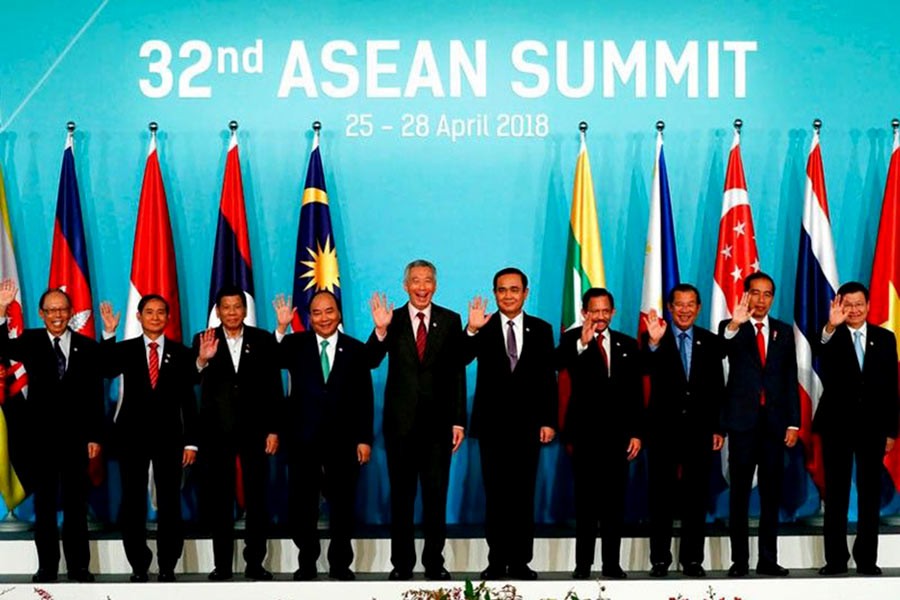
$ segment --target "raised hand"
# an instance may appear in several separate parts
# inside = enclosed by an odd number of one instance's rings
[[[594,338],[595,326],[593,322],[590,318],[586,318],[582,325],[581,338],[581,342],[584,346],[588,346],[592,342]]]
[[[6,310],[11,303],[15,301],[18,290],[16,283],[10,278],[0,281],[0,316],[5,316]]]
[[[201,366],[205,366],[215,355],[217,352],[219,342],[214,329],[210,328],[203,332],[199,336],[199,342],[198,361]]]
[[[380,296],[376,291],[370,300],[370,304],[371,312],[375,328],[379,335],[385,334],[388,326],[392,320],[394,306],[392,302],[389,304],[386,296],[383,292]]]
[[[115,333],[119,324],[121,313],[119,312],[114,312],[111,302],[103,301],[100,305],[100,311],[104,326],[104,331],[108,333]]]
[[[654,347],[659,345],[660,342],[667,329],[667,324],[664,319],[660,319],[656,309],[651,309],[648,314],[644,319],[649,336],[649,341]]]
[[[292,307],[292,296],[285,297],[284,294],[278,294],[272,303],[276,314],[277,326],[277,330],[281,333],[285,333],[288,327],[292,322],[297,309]]]
[[[842,304],[843,297],[837,294],[830,304],[829,315],[828,328],[832,330],[844,322],[847,317],[847,312]]]
[[[487,299],[477,295],[468,305],[468,318],[467,329],[473,333],[477,332],[482,327],[489,321],[493,313],[487,313],[486,310],[488,303]]]
[[[735,307],[732,315],[732,319],[730,325],[735,325],[731,328],[736,330],[740,325],[746,322],[750,319],[750,312],[749,305],[750,297],[748,292],[745,292],[742,296],[740,302]]]

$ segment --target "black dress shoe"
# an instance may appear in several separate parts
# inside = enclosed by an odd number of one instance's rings
[[[389,577],[389,581],[404,581],[411,580],[413,576],[411,570],[409,571],[395,568],[390,571]]]
[[[789,575],[789,570],[775,563],[758,563],[756,569],[757,576],[758,575],[777,577],[785,577]]]
[[[731,578],[737,578],[747,576],[749,573],[749,566],[745,563],[734,563],[728,570],[727,576]]]
[[[509,577],[514,580],[531,581],[538,580],[538,573],[526,565],[521,566],[513,566],[509,567],[508,572]]]
[[[846,564],[844,565],[827,564],[818,570],[818,574],[824,576],[830,576],[846,574],[848,573],[848,568]]]
[[[425,571],[425,577],[427,580],[438,581],[448,581],[452,579],[451,574],[443,567],[438,569],[428,570]]]
[[[576,565],[576,567],[572,573],[572,578],[578,580],[585,580],[590,579],[591,575],[591,570],[590,566],[582,566]]]
[[[694,578],[702,578],[706,576],[705,570],[700,563],[696,562],[690,562],[682,565],[682,572],[684,576]]]
[[[611,579],[619,579],[619,580],[627,578],[627,573],[618,565],[608,566],[604,566],[601,571],[603,577]]]
[[[484,581],[492,580],[496,581],[497,580],[505,579],[507,575],[507,570],[505,567],[490,565],[480,573],[480,579]]]
[[[652,565],[649,575],[652,577],[659,578],[666,577],[668,574],[668,564],[660,562]]]
[[[293,581],[311,581],[317,579],[318,574],[315,566],[302,566],[293,573]]]
[[[249,566],[245,569],[244,574],[245,578],[254,581],[272,581],[274,578],[273,574],[261,566],[257,565],[251,567]]]
[[[341,568],[334,568],[330,569],[329,574],[329,578],[334,580],[343,581],[351,581],[355,580],[355,575],[352,570],[347,567]]]
[[[214,570],[209,573],[208,578],[211,581],[230,581],[233,577],[233,573],[230,571],[226,571],[222,569],[215,568]]]
[[[170,570],[160,570],[157,578],[158,582],[168,583],[176,581],[176,577],[174,571]]]
[[[42,569],[40,569],[33,575],[32,579],[33,583],[51,583],[57,581],[58,577],[57,573]]]
[[[872,576],[882,576],[882,570],[877,565],[873,564],[871,565],[858,565],[856,570],[857,574],[861,575]]]
[[[147,572],[142,572],[140,573],[134,573],[129,577],[130,582],[135,583],[144,583],[148,582],[149,578]]]
[[[67,580],[82,583],[91,583],[95,581],[94,575],[86,568],[78,569],[72,571],[67,572]]]

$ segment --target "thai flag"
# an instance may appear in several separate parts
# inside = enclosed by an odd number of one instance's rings
[[[215,311],[215,297],[219,290],[226,285],[234,285],[244,290],[247,315],[244,321],[249,325],[256,325],[256,317],[250,246],[236,130],[236,124],[233,124],[225,168],[221,196],[209,292],[209,327],[217,327],[220,323]]]
[[[824,490],[824,473],[821,450],[821,440],[812,434],[811,425],[822,391],[818,360],[812,353],[811,349],[821,336],[822,327],[828,320],[830,305],[836,294],[839,283],[826,191],[818,128],[814,132],[807,165],[804,205],[799,245],[794,308],[794,326],[801,408],[801,420],[800,437],[804,447],[806,466],[821,494]]]
[[[65,291],[72,301],[72,317],[68,327],[91,338],[95,337],[95,331],[88,261],[81,207],[75,168],[73,148],[73,135],[74,127],[70,126],[67,136],[63,156],[59,182],[55,224],[53,239],[48,288],[59,288]]]

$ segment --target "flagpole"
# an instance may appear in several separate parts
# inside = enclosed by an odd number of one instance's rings
[[[895,526],[900,525],[900,513],[896,513],[889,515],[885,515],[881,517],[880,522],[885,525],[890,526]],[[892,133],[895,138],[900,128],[900,119],[896,118],[891,120]]]

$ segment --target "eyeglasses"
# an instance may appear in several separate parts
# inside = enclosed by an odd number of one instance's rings
[[[62,314],[66,313],[70,311],[70,307],[46,307],[41,309],[43,313],[52,314]]]

